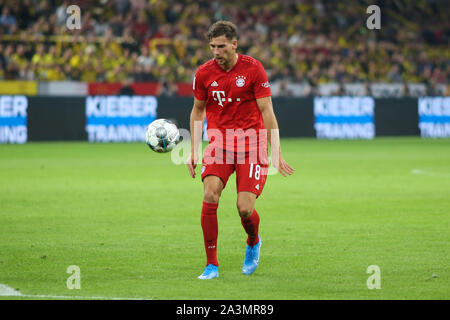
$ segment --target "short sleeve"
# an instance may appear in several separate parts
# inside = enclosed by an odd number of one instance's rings
[[[195,98],[203,101],[207,100],[208,93],[205,87],[204,88],[204,84],[201,73],[197,69],[197,71],[194,76],[193,83],[193,93]]]
[[[254,82],[253,80],[254,95],[256,99],[271,96],[271,93],[270,84],[268,80],[266,72],[264,68],[261,63],[258,63],[258,65],[255,71]]]

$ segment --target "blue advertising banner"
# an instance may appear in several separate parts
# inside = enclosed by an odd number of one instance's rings
[[[0,96],[0,143],[17,143],[21,144],[27,142],[27,117],[28,99],[24,96],[9,96]]]
[[[157,118],[165,118],[174,121],[179,128],[189,129],[189,121],[192,108],[192,98],[160,96],[118,96],[60,97],[0,95],[0,143],[24,143],[30,141],[64,141],[119,142],[144,142],[146,127]],[[337,96],[322,97],[299,98],[279,97],[273,99],[274,109],[279,124],[281,137],[316,137],[320,139],[371,139],[375,137],[398,136],[450,137],[450,97],[392,98],[384,98]]]
[[[420,97],[418,100],[419,128],[422,137],[430,137],[435,138],[446,137],[450,137],[450,97]]]
[[[371,97],[367,97],[332,96],[330,97],[314,97],[314,127],[316,131],[316,137],[320,139],[373,139],[375,136],[375,125],[374,121],[375,107],[375,100]]]
[[[86,130],[89,142],[141,142],[145,141],[145,132],[147,127],[157,116],[157,99],[153,96],[90,96],[86,98]]]

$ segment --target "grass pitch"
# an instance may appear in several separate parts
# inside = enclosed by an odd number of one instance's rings
[[[450,140],[426,140],[418,138],[378,138],[372,141],[320,141],[311,139],[283,139],[282,144],[284,157],[297,171],[287,179],[279,175],[269,176],[263,193],[255,205],[261,217],[260,232],[263,241],[260,264],[255,274],[249,277],[241,274],[246,236],[236,209],[236,191],[234,175],[230,179],[221,199],[218,213],[219,225],[218,254],[220,266],[220,279],[205,281],[196,279],[204,267],[205,259],[200,221],[202,190],[199,175],[193,181],[184,165],[173,165],[168,154],[155,154],[144,144],[34,143],[0,146],[0,283],[18,290],[24,295],[40,295],[44,299],[60,296],[116,298],[178,299],[450,299]],[[68,290],[66,283],[70,275],[66,271],[70,265],[79,266],[81,273],[81,289]],[[381,289],[368,289],[366,282],[371,274],[365,273],[371,264],[380,267]],[[34,299],[30,296],[8,297],[0,295],[0,299]]]

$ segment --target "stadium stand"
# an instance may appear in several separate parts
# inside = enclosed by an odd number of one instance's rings
[[[111,83],[160,82],[158,94],[175,95],[182,88],[190,88],[176,85],[189,83],[196,68],[211,57],[204,36],[210,23],[220,19],[232,20],[239,28],[239,50],[260,60],[266,68],[275,96],[328,95],[332,94],[394,96],[448,95],[450,22],[447,0],[328,1],[317,0],[203,1],[121,0],[77,1],[0,0],[0,80],[43,81],[77,81],[89,83]],[[382,10],[381,30],[366,29],[367,6],[378,2]],[[67,7],[76,3],[81,9],[81,30],[70,30],[66,27]]]

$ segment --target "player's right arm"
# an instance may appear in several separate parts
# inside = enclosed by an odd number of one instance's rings
[[[194,104],[191,112],[190,119],[191,145],[191,153],[188,159],[187,165],[190,174],[192,178],[195,178],[195,170],[198,160],[198,149],[201,142],[203,130],[203,126],[205,113],[206,100],[200,100],[194,97]]]

